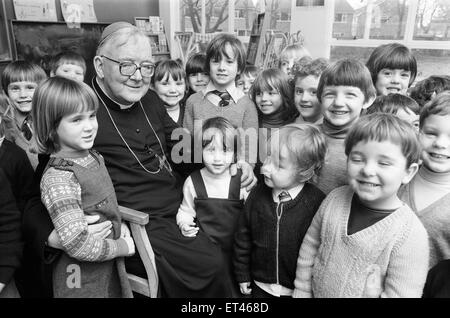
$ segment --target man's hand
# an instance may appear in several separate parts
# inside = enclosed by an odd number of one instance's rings
[[[105,221],[101,223],[95,224],[100,218],[100,215],[86,215],[86,219],[88,224],[88,232],[98,239],[105,239],[111,232],[112,225],[111,221]],[[63,249],[63,247],[60,238],[57,233],[55,228],[50,234],[47,240],[47,243],[50,247],[58,249]]]
[[[252,166],[246,162],[241,160],[236,163],[237,164],[232,164],[230,167],[230,173],[232,176],[236,175],[238,167],[242,170],[241,183],[241,188],[245,187],[248,192],[256,185],[257,181],[257,179],[254,174]]]

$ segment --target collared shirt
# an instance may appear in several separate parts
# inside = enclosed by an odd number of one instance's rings
[[[216,90],[218,90],[217,89],[214,84],[210,81],[202,92],[204,96],[204,98],[206,98],[212,103],[217,106],[218,106],[221,99],[220,97],[213,93],[212,92]],[[236,88],[236,87],[233,82],[233,84],[229,86],[226,90],[230,95],[232,100],[236,104],[240,98],[241,99],[245,94],[240,89]]]
[[[263,283],[255,280],[255,284],[266,292],[274,296],[280,297],[281,296],[290,296],[293,294],[293,290],[283,286],[279,284],[273,284]],[[291,200],[296,198],[297,196],[304,187],[304,182],[288,190],[280,189],[272,189],[272,197],[275,203],[279,203],[279,197],[280,193],[284,191],[288,192],[291,197]]]

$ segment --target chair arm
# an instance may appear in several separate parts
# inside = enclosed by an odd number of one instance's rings
[[[140,225],[144,225],[148,224],[149,220],[149,215],[145,213],[135,210],[122,206],[119,205],[119,210],[121,214],[123,220],[128,222],[135,223]]]

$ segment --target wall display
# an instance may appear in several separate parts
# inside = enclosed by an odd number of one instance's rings
[[[63,22],[49,22],[23,21],[11,20],[11,27],[14,39],[15,57],[21,59],[32,61],[42,66],[47,73],[49,72],[49,63],[52,56],[64,50],[70,50],[78,53],[84,57],[87,67],[85,81],[89,82],[94,75],[93,60],[101,33],[108,23],[81,23],[79,28],[68,28],[67,24]]]
[[[61,4],[61,8],[64,19],[67,22],[72,22],[78,23],[89,22],[93,23],[97,22],[97,19],[94,8],[93,0],[60,0]]]
[[[36,21],[57,21],[57,17],[55,4],[55,0],[14,0],[13,2],[15,15],[17,20]]]

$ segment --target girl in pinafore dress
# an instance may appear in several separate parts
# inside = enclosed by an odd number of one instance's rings
[[[231,293],[235,297],[239,296],[238,285],[232,275],[231,261],[233,242],[239,216],[242,210],[244,201],[248,194],[245,188],[240,188],[240,170],[234,177],[230,174],[229,167],[236,158],[235,152],[237,139],[235,127],[224,117],[215,117],[205,121],[202,131],[203,162],[205,167],[192,173],[186,180],[183,187],[183,200],[176,217],[178,226],[185,237],[195,237],[200,229],[206,233],[212,241],[220,246],[227,264],[229,285]]]
[[[105,166],[103,158],[99,153],[91,149],[96,135],[98,126],[96,116],[98,101],[94,93],[86,84],[59,77],[55,77],[47,80],[37,89],[33,101],[33,114],[37,137],[37,143],[41,151],[52,155],[41,180],[41,198],[49,213],[61,242],[63,252],[55,264],[53,272],[53,288],[55,297],[102,297],[132,297],[131,289],[126,275],[123,257],[134,254],[134,243],[127,228],[121,221],[113,185]],[[99,238],[88,232],[86,215],[100,214],[100,223],[108,219],[112,225],[107,238]]]

